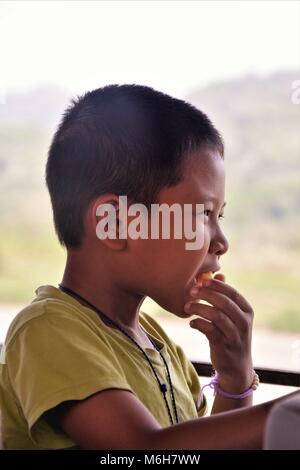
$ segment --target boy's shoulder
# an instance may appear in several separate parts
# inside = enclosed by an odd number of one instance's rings
[[[41,317],[45,313],[46,307],[46,300],[42,300],[38,301],[33,301],[28,305],[21,309],[17,315],[13,319],[8,329],[5,341],[6,346],[10,345],[13,341],[17,334],[30,322],[35,319]]]
[[[53,286],[49,285],[45,285],[37,288],[35,292],[37,296],[28,305],[21,309],[17,315],[14,318],[10,325],[6,336],[5,343],[6,348],[12,344],[17,336],[26,328],[30,326],[33,323],[46,321],[48,314],[56,314],[62,316],[70,311],[71,308],[72,312],[76,309],[74,305],[70,304],[55,296],[55,292],[57,289]]]

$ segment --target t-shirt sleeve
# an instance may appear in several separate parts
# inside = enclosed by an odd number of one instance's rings
[[[206,414],[208,406],[207,405],[207,401],[204,393],[201,397],[201,387],[199,377],[192,363],[188,358],[181,347],[182,346],[176,345],[177,354],[178,354],[186,380],[193,397],[194,401],[196,405],[198,416],[200,417]],[[201,399],[199,403],[199,398]]]
[[[28,425],[30,436],[36,444],[43,445],[43,435],[47,434],[47,441],[49,441],[49,429],[45,430],[46,421],[41,418],[44,413],[65,401],[74,400],[82,400],[100,391],[112,388],[131,390],[123,371],[109,343],[104,335],[91,325],[78,317],[71,314],[46,313],[38,317],[30,320],[16,335],[7,352],[7,364],[11,383]]]

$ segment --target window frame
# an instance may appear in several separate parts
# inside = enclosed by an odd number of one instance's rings
[[[289,386],[300,387],[300,373],[288,371],[274,369],[268,368],[263,368],[255,367],[255,371],[259,376],[261,384],[262,383],[277,385]],[[211,363],[203,362],[193,360],[191,361],[199,376],[208,377],[212,376],[214,372]]]

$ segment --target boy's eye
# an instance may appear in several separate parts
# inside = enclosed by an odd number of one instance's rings
[[[207,217],[209,217],[213,211],[206,209],[208,210],[205,210],[201,212],[198,213],[198,215],[203,215]],[[221,214],[217,217],[220,219],[224,219],[225,217],[225,215],[223,214]]]
[[[203,215],[209,217],[209,215],[213,212],[210,210],[203,210],[203,211],[196,213],[199,215]]]
[[[203,212],[205,216],[209,216],[210,215],[212,211],[210,210],[204,210]]]

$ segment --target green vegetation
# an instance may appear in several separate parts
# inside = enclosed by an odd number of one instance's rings
[[[254,307],[256,315],[255,320],[257,325],[280,330],[300,331],[300,219],[299,215],[300,199],[300,107],[291,103],[291,83],[300,77],[299,72],[279,74],[262,79],[250,76],[237,81],[215,84],[192,94],[186,98],[207,113],[221,131],[226,142],[227,190],[228,207],[225,214],[224,229],[230,243],[230,251],[224,258],[221,269],[226,275],[227,281],[243,293]],[[50,205],[44,182],[44,172],[47,150],[54,127],[54,123],[58,121],[66,102],[66,95],[61,90],[45,89],[26,96],[9,96],[5,106],[0,106],[0,172],[1,182],[0,205],[0,301],[27,303],[33,298],[35,290],[39,285],[58,282],[61,278],[65,255],[54,235]],[[147,301],[148,307],[158,314],[164,314],[163,310],[153,302]]]

